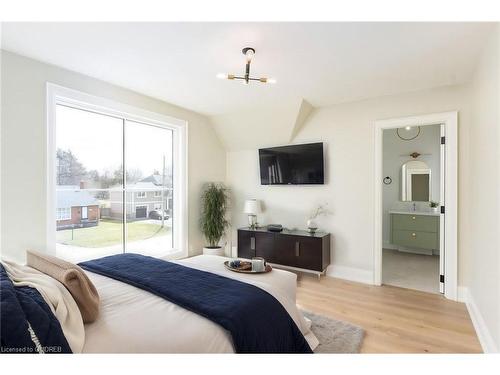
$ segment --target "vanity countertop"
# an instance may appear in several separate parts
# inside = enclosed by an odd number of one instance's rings
[[[397,214],[416,215],[435,216],[439,216],[440,214],[440,212],[425,211],[415,211],[395,210],[390,210],[389,213],[392,214]]]

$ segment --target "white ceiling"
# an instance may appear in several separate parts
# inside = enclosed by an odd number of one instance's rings
[[[85,74],[209,115],[294,103],[303,98],[316,107],[361,99],[465,82],[469,80],[491,24],[479,23],[2,23],[2,48],[23,55]],[[253,84],[245,86],[237,82],[215,79],[217,72],[241,73],[245,67],[241,48],[252,45],[257,51],[252,64],[252,75],[274,77],[279,81],[274,85]]]

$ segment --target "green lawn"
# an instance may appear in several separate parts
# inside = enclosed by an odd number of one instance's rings
[[[57,242],[68,245],[94,248],[110,246],[122,243],[123,228],[121,222],[110,220],[101,220],[98,226],[83,228],[62,230],[57,232]],[[144,240],[156,236],[164,236],[170,232],[170,228],[166,226],[161,228],[160,221],[158,225],[145,223],[140,221],[127,223],[127,241],[131,241]]]

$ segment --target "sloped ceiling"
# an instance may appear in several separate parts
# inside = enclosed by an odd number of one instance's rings
[[[249,146],[256,137],[262,137],[258,144],[287,143],[302,127],[310,106],[319,107],[363,99],[464,83],[470,79],[486,37],[494,26],[490,23],[361,23],[164,23],[57,23],[2,23],[2,45],[3,49],[84,74],[211,116],[221,138],[229,149]],[[217,73],[242,73],[245,61],[240,49],[247,46],[254,47],[257,51],[252,64],[252,75],[277,78],[276,85],[241,85],[236,82],[215,79]]]

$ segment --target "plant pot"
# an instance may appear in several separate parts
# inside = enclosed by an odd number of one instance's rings
[[[203,247],[203,255],[210,255],[223,256],[225,255],[224,250],[224,248],[220,246],[215,246],[217,247]]]
[[[437,213],[439,211],[439,207],[431,207],[431,211],[435,213]]]

